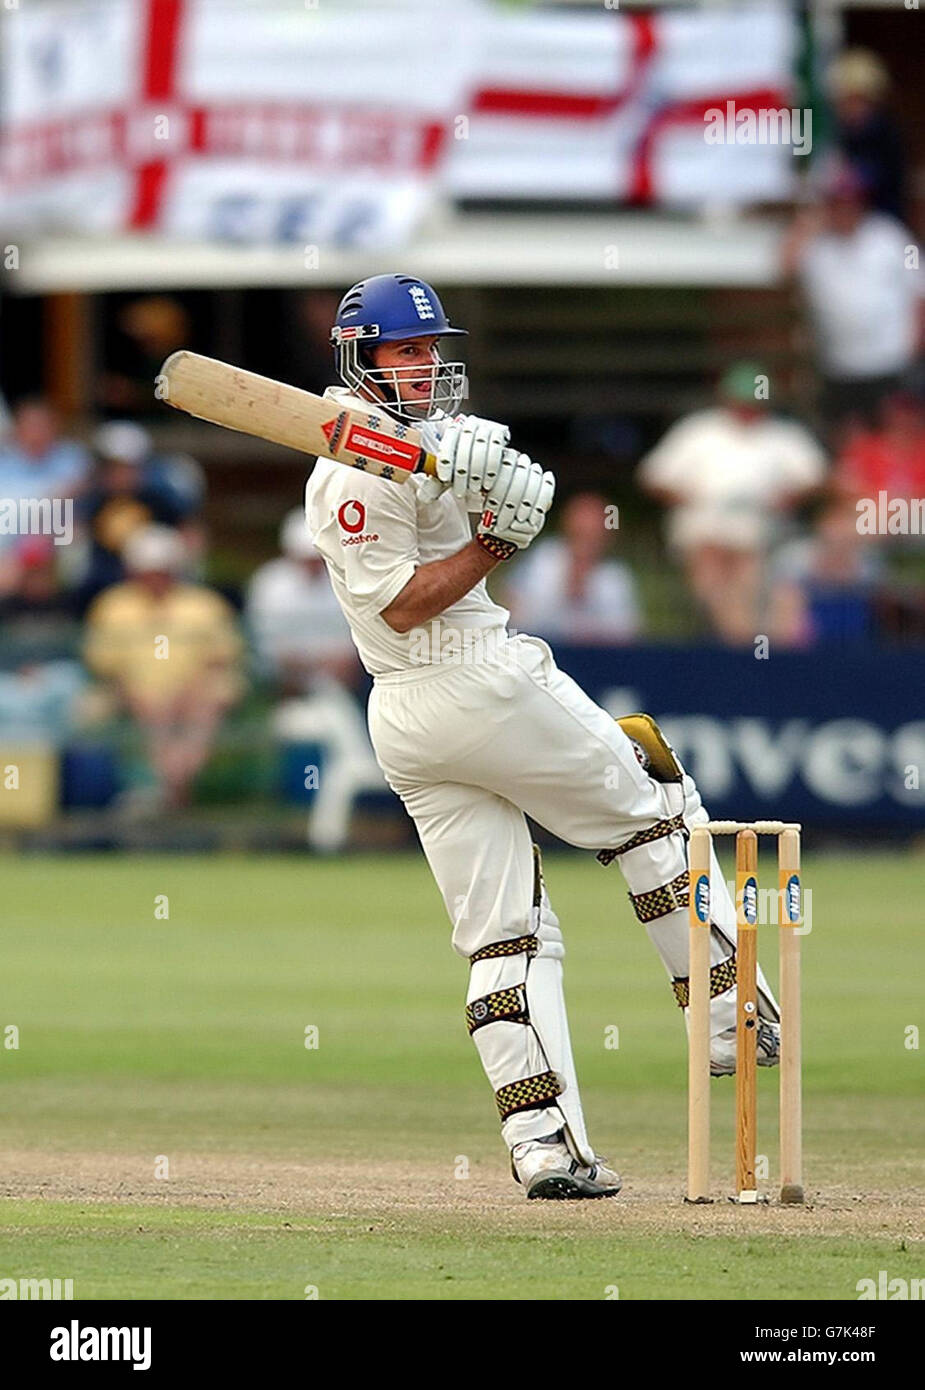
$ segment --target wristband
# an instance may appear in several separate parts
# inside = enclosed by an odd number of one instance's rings
[[[478,544],[497,560],[507,560],[517,553],[519,548],[515,543],[500,538],[489,533],[478,533],[475,538]]]

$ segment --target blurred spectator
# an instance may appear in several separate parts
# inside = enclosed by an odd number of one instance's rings
[[[887,69],[879,57],[868,49],[854,48],[844,51],[834,62],[828,74],[829,87],[835,115],[835,143],[847,161],[858,170],[868,190],[872,209],[901,221],[904,216],[904,188],[905,160],[902,137],[898,126],[885,106],[890,84]]]
[[[271,679],[283,695],[306,694],[316,687],[320,678],[325,676],[350,687],[356,686],[362,672],[353,642],[328,578],[324,562],[311,540],[303,510],[295,509],[286,516],[280,531],[281,556],[264,564],[253,575],[246,595],[245,614],[262,674]]]
[[[607,644],[630,641],[640,632],[641,622],[635,579],[629,567],[608,555],[616,531],[608,526],[605,499],[596,493],[583,493],[573,496],[562,509],[562,536],[540,539],[517,566],[505,594],[515,623],[524,630],[552,640]]]
[[[853,434],[836,465],[834,481],[838,490],[854,498],[876,499],[882,491],[890,497],[908,500],[925,498],[925,409],[921,400],[912,392],[897,392],[885,398],[881,406],[877,428]]]
[[[912,234],[894,218],[869,210],[867,190],[861,175],[848,165],[836,164],[825,177],[823,208],[799,215],[783,245],[784,270],[800,277],[816,340],[819,367],[824,379],[822,410],[836,446],[842,443],[849,426],[872,422],[882,397],[901,386],[905,375],[913,369],[925,335],[925,275],[919,265],[919,252]]]
[[[159,490],[171,495],[185,519],[184,529],[187,546],[192,547],[193,539],[188,519],[202,508],[206,491],[206,475],[201,465],[189,455],[174,452],[170,453],[153,453],[148,456],[145,466],[145,479]]]
[[[0,595],[0,620],[3,624],[5,636],[22,635],[39,646],[46,637],[53,642],[65,623],[68,629],[76,616],[74,595],[61,585],[58,572],[56,547],[47,544],[45,538],[30,537],[21,547],[18,554],[19,569],[16,587]]]
[[[88,549],[78,587],[83,608],[101,591],[124,578],[123,550],[131,535],[153,523],[179,528],[183,532],[188,567],[192,569],[203,538],[194,518],[201,505],[202,487],[173,478],[170,468],[182,464],[182,460],[161,460],[152,455],[150,437],[142,427],[131,421],[113,421],[99,428],[93,441],[99,462],[90,488],[79,509],[87,534]],[[193,470],[199,466],[188,460]]]
[[[22,399],[14,410],[9,430],[0,447],[0,499],[6,502],[48,498],[74,500],[85,485],[90,463],[88,452],[78,443],[62,436],[57,412],[41,397]],[[39,559],[52,560],[55,550],[52,535],[24,535],[0,528],[0,594],[13,595],[20,589],[25,571]]]
[[[855,525],[864,536],[874,534],[888,572],[878,586],[877,620],[879,633],[894,640],[918,642],[925,640],[925,533],[922,526],[922,512],[925,507],[925,406],[914,393],[900,392],[886,398],[882,405],[878,429],[853,435],[838,463],[835,478],[836,488],[854,509]]]
[[[304,512],[299,508],[286,515],[279,534],[282,556],[263,565],[253,576],[247,593],[245,613],[262,672],[271,678],[285,697],[273,713],[272,726],[275,738],[300,756],[320,750],[322,765],[309,816],[308,839],[313,848],[325,852],[341,850],[347,841],[353,805],[358,792],[385,790],[384,778],[375,760],[357,690],[363,672],[323,562],[310,537]]]
[[[163,410],[155,395],[156,377],[165,358],[174,350],[192,345],[190,315],[179,300],[166,296],[150,296],[130,301],[119,312],[118,323],[122,338],[119,354],[120,370],[104,372],[99,385],[99,402],[107,414],[150,420],[163,419]]]
[[[766,400],[755,394],[766,377],[755,364],[739,363],[726,373],[719,386],[719,404],[681,419],[642,462],[638,471],[639,484],[669,509],[668,544],[682,559],[689,585],[719,638],[732,643],[750,643],[761,629],[758,608],[767,555],[777,520],[823,483],[826,462],[817,441],[801,424],[771,416]]]
[[[856,511],[852,502],[842,499],[830,503],[819,517],[811,535],[785,544],[774,557],[768,625],[770,638],[789,646],[806,646],[820,643],[861,641],[872,637],[875,625],[875,599],[880,570],[876,546],[858,531]]]
[[[76,661],[58,660],[38,663],[24,663],[15,669],[0,672],[0,736],[5,740],[59,747],[66,741],[80,715],[80,701],[88,681],[81,667]]]
[[[23,660],[0,672],[0,763],[7,779],[14,768],[17,782],[5,782],[8,789],[15,784],[15,793],[6,795],[0,807],[0,822],[5,832],[10,828],[35,828],[49,824],[58,808],[62,777],[62,752],[72,731],[81,719],[81,706],[86,677],[79,664],[70,660],[38,661]]]
[[[89,456],[82,445],[61,435],[59,415],[50,404],[40,397],[31,397],[19,401],[14,410],[7,435],[0,446],[0,490],[4,497],[73,497],[84,483],[89,467]]]
[[[106,590],[94,603],[87,617],[86,662],[94,673],[108,683],[120,706],[137,724],[144,738],[149,764],[157,784],[150,799],[152,810],[186,805],[194,779],[209,757],[222,718],[242,693],[242,644],[232,609],[220,595],[206,588],[179,580],[187,560],[183,540],[174,530],[157,525],[135,530],[126,541],[124,559],[129,579]]]

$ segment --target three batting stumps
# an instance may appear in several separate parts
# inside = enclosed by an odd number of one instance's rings
[[[747,1204],[758,1201],[756,1174],[758,994],[757,990],[758,884],[758,836],[771,835],[777,837],[781,1036],[779,1122],[780,1134],[780,1203],[802,1204],[802,1150],[800,928],[802,922],[799,824],[776,821],[714,821],[692,828],[689,843],[689,909],[690,919],[688,1118],[688,1202],[710,1202],[710,885],[713,835],[736,835],[736,1033],[735,1160],[737,1201]]]

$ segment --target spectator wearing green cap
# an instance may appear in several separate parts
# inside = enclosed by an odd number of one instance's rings
[[[767,375],[757,363],[736,362],[720,380],[717,405],[693,413],[677,422],[638,467],[638,484],[668,509],[667,544],[684,568],[690,590],[716,636],[729,644],[751,644],[761,630],[760,611],[768,555],[782,519],[822,484],[827,466],[820,446],[807,429],[796,421],[780,418],[769,410],[770,383]]]

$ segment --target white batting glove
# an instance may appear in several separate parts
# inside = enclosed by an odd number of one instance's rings
[[[542,529],[555,495],[555,476],[525,455],[507,448],[495,484],[489,493],[477,528],[476,541],[497,559],[508,559],[519,550],[525,549]]]
[[[510,432],[507,426],[469,414],[454,420],[443,431],[437,456],[437,475],[422,485],[422,497],[430,501],[449,487],[456,497],[466,500],[472,508],[482,508],[483,494],[492,487],[501,466],[503,452],[510,438]]]

